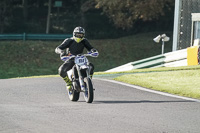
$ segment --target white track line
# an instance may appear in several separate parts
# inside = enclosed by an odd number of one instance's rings
[[[94,79],[99,80],[110,82],[123,85],[134,88],[140,90],[144,91],[158,94],[171,97],[182,99],[196,102],[200,102],[200,100],[195,99],[191,98],[183,97],[184,96],[179,96],[163,92],[152,90],[142,87],[138,86],[125,83],[113,80],[103,79],[98,78],[94,78]]]

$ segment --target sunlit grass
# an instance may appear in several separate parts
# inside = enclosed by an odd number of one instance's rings
[[[160,91],[188,97],[196,98],[200,99],[200,70],[179,70],[181,71],[177,71],[157,72],[149,73],[129,74],[125,75],[115,78],[115,80],[116,80],[132,84],[144,87],[151,89]]]

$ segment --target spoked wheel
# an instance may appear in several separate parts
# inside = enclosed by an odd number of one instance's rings
[[[91,80],[92,79],[85,77],[87,78],[84,78],[85,87],[85,91],[83,92],[84,98],[87,103],[92,103],[93,101],[94,96],[93,87]]]
[[[70,100],[73,101],[78,101],[79,100],[80,92],[77,92],[77,91],[73,89],[73,85],[72,87],[72,90],[70,92],[67,88],[68,95]]]

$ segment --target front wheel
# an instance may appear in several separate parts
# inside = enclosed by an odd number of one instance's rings
[[[84,77],[85,89],[84,94],[84,98],[87,103],[92,103],[93,101],[94,96],[93,87],[91,79],[86,77],[85,79]]]
[[[78,101],[79,100],[80,92],[78,92],[75,90],[74,89],[72,85],[72,90],[70,92],[67,88],[68,95],[70,100],[73,101]]]

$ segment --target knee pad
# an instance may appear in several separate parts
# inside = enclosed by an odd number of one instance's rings
[[[59,75],[63,78],[65,78],[67,76],[67,72],[66,72],[64,68],[63,70],[63,66],[60,66],[58,70]]]
[[[91,62],[89,65],[90,65],[90,75],[93,75],[94,71],[94,66]]]

